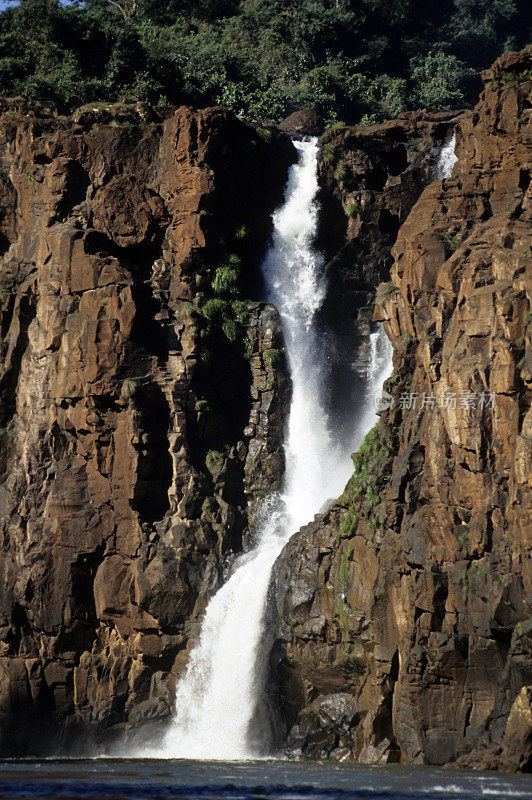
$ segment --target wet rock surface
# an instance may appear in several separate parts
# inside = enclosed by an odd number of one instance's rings
[[[175,681],[182,671],[202,613],[249,525],[248,507],[278,485],[284,469],[281,441],[291,392],[279,319],[275,308],[244,299],[258,295],[260,258],[269,238],[271,212],[279,202],[295,152],[288,138],[273,132],[267,140],[225,110],[94,104],[60,119],[52,106],[15,99],[0,102],[0,319],[1,323],[0,436],[0,748],[3,755],[86,750],[90,743],[113,742],[163,720],[170,714]]]
[[[275,565],[270,594],[269,616],[276,633],[271,662],[270,690],[284,717],[280,735],[289,755],[380,762],[447,764],[530,771],[530,688],[532,684],[531,559],[532,523],[532,306],[530,105],[532,50],[517,54],[506,54],[484,73],[485,89],[476,108],[461,117],[457,130],[457,162],[452,177],[431,183],[402,222],[393,251],[391,281],[379,286],[374,318],[382,321],[394,347],[394,373],[384,386],[394,400],[355,458],[355,472],[342,497],[329,511],[293,536]],[[363,230],[362,217],[356,206],[352,224]],[[379,269],[370,259],[368,281]]]

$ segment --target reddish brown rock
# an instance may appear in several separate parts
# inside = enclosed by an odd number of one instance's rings
[[[391,248],[396,240],[398,231],[426,186],[437,177],[438,161],[443,145],[452,134],[462,112],[406,112],[394,120],[380,124],[349,127],[340,122],[328,128],[320,141],[321,146],[318,160],[321,204],[322,208],[320,242],[327,256],[328,295],[322,312],[340,335],[350,339],[364,321],[366,308],[373,305],[375,287],[388,277],[392,263]]]
[[[81,109],[68,119],[57,118],[52,110],[17,100],[0,102],[0,244],[3,257],[0,272],[1,341],[0,522],[0,749],[3,754],[58,752],[123,735],[145,723],[160,721],[169,715],[174,687],[207,601],[220,582],[224,565],[241,549],[249,507],[282,479],[281,439],[290,393],[278,315],[272,307],[248,301],[259,283],[258,264],[268,239],[271,211],[279,202],[294,151],[289,139],[274,132],[267,142],[227,111],[95,105]],[[241,266],[241,301],[216,298],[212,283],[217,269],[230,259]],[[209,298],[224,315],[206,317]],[[265,356],[273,347],[278,355],[275,369]]]
[[[531,49],[503,56],[484,76],[487,85],[475,110],[462,117],[457,132],[458,161],[452,178],[430,184],[401,226],[393,252],[392,282],[379,287],[376,310],[394,346],[394,375],[385,386],[395,399],[355,460],[355,473],[344,495],[330,511],[293,537],[275,567],[271,613],[278,626],[272,661],[272,682],[284,703],[285,734],[289,752],[323,758],[348,757],[364,761],[473,765],[487,768],[530,769],[529,688],[532,682],[531,594],[532,488],[532,347],[531,164],[530,71]],[[336,707],[339,692],[343,698],[334,717],[321,711],[330,702]]]
[[[532,771],[532,686],[524,686],[513,702],[505,731],[503,742],[502,763],[504,768],[510,771],[524,770],[528,772]]]

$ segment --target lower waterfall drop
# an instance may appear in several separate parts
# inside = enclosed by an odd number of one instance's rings
[[[257,757],[249,738],[249,728],[262,687],[260,671],[257,667],[263,636],[264,615],[271,569],[288,538],[318,513],[325,503],[341,493],[352,471],[351,453],[358,443],[356,433],[362,426],[353,420],[353,440],[335,444],[327,423],[322,384],[327,371],[327,354],[315,324],[315,316],[324,298],[323,260],[313,246],[317,225],[317,145],[315,140],[294,143],[300,155],[298,161],[291,169],[283,204],[274,215],[273,241],[262,267],[269,301],[275,304],[281,316],[293,389],[286,445],[286,471],[283,493],[266,500],[263,510],[264,522],[257,527],[254,548],[239,557],[229,578],[207,605],[198,643],[191,654],[186,672],[177,685],[174,719],[166,736],[161,756],[174,758],[235,760]],[[374,385],[383,379],[377,364],[379,349],[376,340]],[[371,425],[375,419],[372,394]]]

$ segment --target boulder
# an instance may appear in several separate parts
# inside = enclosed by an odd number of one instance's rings
[[[315,110],[310,108],[304,109],[294,112],[282,121],[279,126],[280,130],[284,133],[295,139],[300,139],[311,136],[320,136],[324,129],[324,122],[322,116]]]

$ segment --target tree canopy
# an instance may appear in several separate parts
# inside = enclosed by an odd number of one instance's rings
[[[478,73],[505,50],[520,48],[530,39],[530,0],[288,0],[77,0],[66,4],[51,0],[23,0],[0,13],[0,94],[56,101],[62,113],[83,104],[98,101],[143,100],[152,103],[222,104],[251,119],[277,121],[298,108],[314,105],[328,120],[377,121],[411,108],[451,108],[473,103],[479,90]]]

